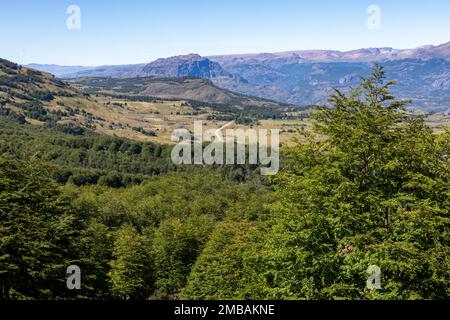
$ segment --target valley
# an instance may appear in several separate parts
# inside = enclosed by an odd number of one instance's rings
[[[30,310],[34,314],[82,317],[92,313],[83,306],[98,307],[100,317],[150,313],[150,319],[221,318],[289,319],[289,314],[306,312],[309,304],[317,317],[323,311],[361,318],[369,309],[380,314],[391,314],[368,306],[378,300],[405,311],[405,304],[394,301],[448,301],[450,297],[450,82],[449,1],[380,1],[367,7],[362,1],[75,1],[18,1],[3,1],[0,21],[3,41],[0,52],[0,307],[4,316]],[[351,307],[353,300],[365,310]],[[63,312],[48,312],[59,306]]]
[[[336,297],[374,299],[373,292],[363,290],[365,271],[374,259],[384,267],[387,290],[379,294],[389,299],[400,289],[404,298],[439,299],[448,295],[448,252],[441,249],[448,239],[444,230],[448,225],[448,192],[449,116],[402,109],[405,104],[391,95],[381,67],[377,67],[361,85],[364,95],[349,87],[350,95],[338,91],[331,98],[333,106],[302,107],[233,92],[216,86],[212,80],[188,77],[80,78],[61,80],[50,74],[0,59],[0,230],[6,234],[0,247],[6,253],[0,260],[0,281],[7,289],[0,292],[2,299],[127,299],[131,300],[190,299],[332,299]],[[172,130],[184,128],[192,132],[195,120],[203,120],[203,129],[217,129],[233,120],[231,128],[280,129],[281,147],[274,176],[261,176],[262,163],[230,164],[177,164],[173,160]],[[66,291],[61,276],[69,265],[76,265],[87,275],[79,291]],[[424,275],[432,274],[431,290],[409,285],[423,283]],[[350,280],[341,277],[341,268],[348,270]],[[397,261],[408,267],[398,272]],[[298,262],[300,266],[294,273],[289,269]],[[332,280],[321,281],[317,276],[322,274]],[[420,264],[429,257],[432,264]],[[200,143],[200,152],[209,147]]]
[[[282,129],[281,142],[289,142],[298,129],[308,126],[306,119],[309,113],[307,109],[292,105],[279,103],[269,100],[251,97],[221,89],[215,86],[208,80],[189,78],[134,78],[128,79],[86,78],[74,79],[66,83],[49,74],[22,67],[7,61],[0,61],[0,101],[4,113],[10,112],[9,116],[23,117],[23,121],[40,126],[46,125],[53,126],[82,127],[99,133],[143,141],[151,141],[161,143],[172,143],[171,136],[173,130],[181,128],[192,129],[194,120],[203,120],[207,128],[218,128],[227,122],[235,121],[237,127],[268,125],[268,118],[272,127]]]
[[[129,78],[79,78],[62,81],[49,74],[22,67],[4,60],[0,64],[0,100],[3,110],[10,110],[11,115],[23,116],[25,121],[38,126],[47,125],[53,126],[82,127],[99,133],[142,141],[149,141],[167,144],[171,144],[172,130],[185,128],[192,131],[194,120],[203,120],[206,128],[218,128],[231,121],[236,121],[232,128],[245,128],[249,126],[256,128],[280,129],[280,143],[292,145],[299,132],[311,128],[312,124],[310,119],[311,109],[294,105],[241,94],[219,88],[211,80],[198,78],[159,78],[151,77]],[[429,115],[427,121],[437,131],[449,126],[449,117],[444,115]]]

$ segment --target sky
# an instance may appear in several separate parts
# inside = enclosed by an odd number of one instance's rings
[[[159,0],[28,0],[0,1],[0,57],[22,64],[35,63],[88,66],[147,63],[158,58],[191,53],[197,53],[204,56],[224,54],[258,53],[313,49],[347,50],[372,47],[412,48],[427,45],[437,45],[450,41],[450,1],[446,0],[309,0]],[[67,10],[70,5],[76,5],[80,10],[79,19]],[[378,6],[380,14],[366,12],[370,5]],[[75,21],[80,21],[80,29],[73,28]],[[367,24],[369,18],[372,23],[370,29]],[[67,19],[73,23],[67,26]]]

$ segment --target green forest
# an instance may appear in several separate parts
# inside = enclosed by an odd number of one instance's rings
[[[379,299],[383,300],[430,299],[442,300],[450,298],[450,132],[433,132],[422,119],[405,111],[409,101],[399,101],[390,93],[394,82],[386,80],[382,67],[376,66],[370,76],[362,80],[360,85],[345,92],[336,90],[330,98],[331,107],[318,107],[313,114],[314,131],[300,131],[298,144],[283,147],[280,173],[270,178],[262,178],[255,166],[175,166],[170,159],[171,146],[96,134],[84,129],[60,126],[33,126],[12,112],[0,112],[0,300],[147,299],[305,299],[309,300],[350,299]],[[81,290],[69,290],[66,285],[67,267],[75,264],[81,268]],[[377,265],[381,270],[381,289],[371,290],[366,287],[368,266]]]

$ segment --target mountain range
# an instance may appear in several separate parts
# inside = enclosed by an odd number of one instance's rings
[[[197,54],[184,55],[162,59],[146,64],[92,67],[41,65],[33,64],[28,67],[52,73],[61,78],[97,77],[116,78],[155,77],[192,77],[209,79],[218,87],[249,95],[302,106],[325,103],[332,89],[337,88],[344,89],[359,82],[361,76],[368,75],[374,62],[380,63],[385,67],[387,78],[398,82],[395,93],[401,98],[411,98],[413,102],[412,107],[431,112],[440,112],[448,110],[450,103],[450,42],[437,46],[428,46],[412,49],[373,48],[348,51],[320,50],[293,51],[277,53],[269,53],[234,55],[227,55],[204,57]]]

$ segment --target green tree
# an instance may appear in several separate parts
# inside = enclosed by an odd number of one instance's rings
[[[190,271],[213,228],[214,224],[214,217],[206,215],[190,217],[184,220],[177,218],[173,218],[162,221],[160,226],[156,231],[154,241],[154,251],[155,266],[157,278],[156,284],[159,291],[158,294],[164,297],[172,296],[178,294],[185,285]]]
[[[111,290],[114,296],[120,297],[122,299],[144,299],[149,298],[153,291],[153,283],[154,279],[152,258],[150,252],[151,244],[148,238],[138,233],[134,227],[128,224],[123,224],[116,233],[116,237],[113,250],[113,260],[110,262],[111,270],[108,274],[111,282]]]
[[[259,299],[264,298],[264,277],[258,271],[259,252],[263,238],[256,222],[242,221],[225,221],[217,224],[205,248],[193,267],[187,285],[182,293],[182,298],[197,300],[214,299],[218,300],[229,299]]]
[[[268,298],[336,299],[341,298],[411,299],[447,299],[450,295],[450,273],[449,161],[448,134],[439,138],[419,119],[409,116],[404,109],[405,101],[396,101],[389,91],[394,82],[385,82],[383,68],[376,66],[371,76],[363,80],[360,86],[345,95],[337,89],[331,100],[333,108],[322,107],[315,116],[317,136],[310,136],[308,141],[289,150],[283,171],[274,180],[279,200],[272,210],[272,217],[268,223],[269,232],[266,248],[266,268],[272,275],[267,277]],[[369,290],[365,287],[368,275],[365,270],[371,265],[379,265],[382,273],[382,290]]]
[[[67,199],[60,197],[57,187],[49,179],[45,168],[35,161],[21,161],[10,158],[0,157],[0,299],[35,299],[64,298],[69,294],[66,285],[66,268],[71,265],[76,254],[70,238],[77,235],[74,216],[69,214],[70,208]]]
[[[109,263],[112,259],[113,241],[113,235],[106,226],[92,219],[86,223],[76,241],[76,246],[78,254],[78,260],[74,263],[81,268],[82,274],[82,286],[78,296],[80,298],[102,299],[112,297],[110,290],[110,286],[108,274],[112,268]]]

